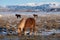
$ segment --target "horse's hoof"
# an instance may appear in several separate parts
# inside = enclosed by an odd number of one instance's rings
[[[29,33],[26,34],[29,35]]]
[[[18,37],[21,37],[21,35],[18,35]]]

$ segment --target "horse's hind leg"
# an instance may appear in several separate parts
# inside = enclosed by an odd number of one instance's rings
[[[34,28],[30,28],[30,35],[32,35],[33,29]]]
[[[33,29],[34,35],[36,35],[36,31],[37,33],[35,26]]]

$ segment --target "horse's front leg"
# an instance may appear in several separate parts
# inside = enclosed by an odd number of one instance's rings
[[[23,28],[23,34],[26,35],[26,28]]]

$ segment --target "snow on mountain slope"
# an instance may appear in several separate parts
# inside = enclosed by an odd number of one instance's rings
[[[13,5],[9,5],[8,7],[8,5],[4,7],[1,6],[0,9],[4,9],[15,10],[41,10],[46,11],[47,9],[56,8],[60,8],[60,3],[55,2],[51,2],[49,3],[29,3],[25,4]]]
[[[50,7],[55,8],[60,8],[60,3],[51,3]]]

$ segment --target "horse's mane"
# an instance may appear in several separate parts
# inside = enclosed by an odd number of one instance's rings
[[[23,20],[23,17],[20,21],[20,24]]]
[[[19,26],[21,24],[24,19],[22,18],[19,22],[17,26]]]

